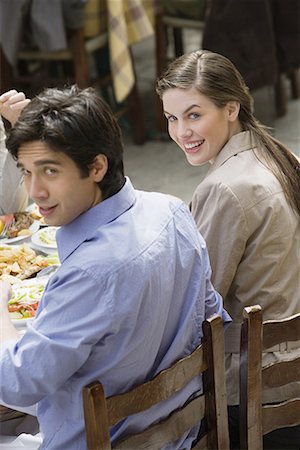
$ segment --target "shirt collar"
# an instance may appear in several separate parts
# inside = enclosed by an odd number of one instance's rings
[[[225,163],[225,162],[233,156],[237,155],[237,154],[245,151],[250,150],[254,147],[254,141],[253,137],[249,131],[244,131],[239,133],[232,136],[217,156],[209,169],[207,175],[209,174]]]
[[[82,214],[68,224],[63,226],[58,230],[56,236],[59,256],[61,263],[80,245],[85,241],[93,237],[96,229],[114,220],[121,215],[127,210],[132,207],[136,200],[136,192],[130,180],[127,176],[125,183],[121,190],[114,195],[106,199]]]

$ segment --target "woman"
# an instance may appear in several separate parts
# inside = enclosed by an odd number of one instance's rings
[[[5,130],[1,116],[5,117],[11,124],[13,126],[19,116],[21,111],[31,100],[26,99],[24,94],[15,90],[11,90],[0,95],[0,214],[4,214],[11,213],[23,210],[27,207],[28,199],[19,169],[16,167],[16,163],[10,154],[8,154],[5,145]]]
[[[226,363],[228,400],[231,422],[237,418],[239,401],[238,394],[239,344],[240,325],[244,306],[258,304],[263,308],[264,320],[287,317],[300,312],[299,289],[300,283],[300,165],[298,160],[286,147],[271,136],[267,130],[253,115],[252,98],[239,72],[227,58],[215,53],[201,50],[184,55],[173,62],[157,82],[157,92],[162,100],[170,136],[184,152],[190,165],[201,165],[210,161],[211,165],[205,178],[196,189],[191,202],[191,209],[199,229],[206,240],[211,260],[214,286],[224,298],[224,305],[234,321],[226,336]],[[295,384],[285,391],[264,391],[264,402],[280,401],[299,392],[299,384]],[[263,364],[284,357],[284,353],[270,352],[263,355]],[[288,429],[289,438],[294,430],[296,442],[294,447],[282,446],[282,448],[298,448],[299,428]],[[232,448],[238,447],[238,441],[234,443],[234,433],[231,428]]]

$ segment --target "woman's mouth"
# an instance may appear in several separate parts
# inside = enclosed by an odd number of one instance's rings
[[[204,143],[205,139],[189,143],[184,144],[184,149],[186,153],[195,153],[199,150],[200,146]]]

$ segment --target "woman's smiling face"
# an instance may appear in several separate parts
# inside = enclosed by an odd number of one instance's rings
[[[194,88],[186,90],[177,88],[170,88],[164,93],[162,98],[164,113],[168,122],[168,131],[172,139],[179,145],[186,155],[188,162],[192,165],[202,165],[214,159],[231,137],[242,130],[238,119],[239,103],[235,102],[230,102],[225,106],[221,108],[216,106],[208,97],[201,94]]]

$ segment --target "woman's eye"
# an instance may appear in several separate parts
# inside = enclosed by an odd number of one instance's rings
[[[199,114],[194,112],[192,114],[191,112],[189,116],[191,119],[195,119],[199,118]]]

